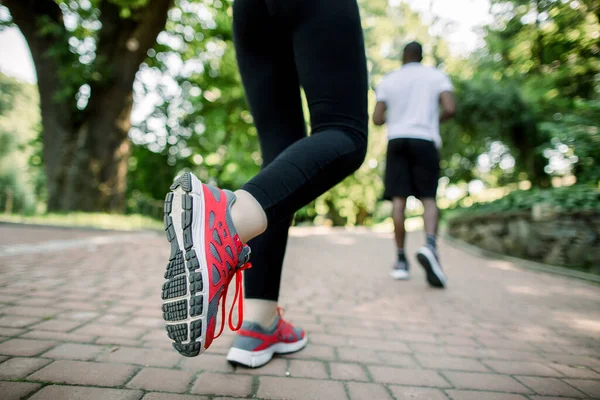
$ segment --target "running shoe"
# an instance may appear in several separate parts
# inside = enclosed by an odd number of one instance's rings
[[[407,262],[408,261],[403,260],[403,261],[398,260],[394,265],[392,270],[390,274],[393,279],[400,280],[408,280],[410,277],[409,270],[409,266]]]
[[[270,361],[275,354],[284,354],[298,351],[305,347],[307,343],[307,337],[304,330],[294,327],[289,323],[283,319],[280,312],[273,324],[270,328],[266,330],[256,323],[252,322],[244,322],[241,328],[237,333],[235,337],[231,348],[226,358],[230,363],[237,364],[252,368],[256,368],[264,365]]]
[[[418,260],[425,270],[428,282],[432,287],[443,288],[446,286],[447,278],[440,264],[439,258],[436,249],[430,246],[424,246],[418,250],[417,255]]]
[[[236,281],[234,302],[229,313],[229,327],[233,330],[240,329],[243,317],[242,270],[249,268],[250,248],[242,243],[232,222],[231,209],[236,200],[234,193],[201,183],[197,177],[190,173],[184,173],[171,187],[164,204],[164,221],[167,238],[171,246],[171,252],[165,274],[165,281],[162,288],[162,310],[168,336],[174,341],[173,346],[183,356],[192,357],[203,353],[222,332],[225,324],[225,302],[229,285],[235,276]],[[238,307],[238,325],[233,324],[233,312],[236,302]],[[217,317],[221,306],[220,329],[216,334]]]

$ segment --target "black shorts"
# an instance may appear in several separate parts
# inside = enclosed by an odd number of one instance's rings
[[[385,186],[384,199],[390,200],[394,197],[406,198],[412,195],[420,199],[436,197],[439,175],[439,153],[433,141],[409,138],[398,138],[390,140],[388,144],[386,169],[384,182]]]

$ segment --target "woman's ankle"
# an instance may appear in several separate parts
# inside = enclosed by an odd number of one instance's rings
[[[239,190],[235,192],[236,200],[231,209],[231,215],[234,225],[241,240],[244,243],[261,234],[267,229],[267,217],[261,205],[251,194],[244,190]]]
[[[273,324],[278,314],[278,305],[277,301],[258,299],[245,299],[244,308],[244,321],[257,323],[265,329],[269,329]]]

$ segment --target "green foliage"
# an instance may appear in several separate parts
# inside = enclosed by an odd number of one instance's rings
[[[459,108],[456,120],[443,126],[442,171],[454,184],[479,179],[489,186],[499,186],[529,178],[536,185],[548,184],[552,176],[573,173],[579,182],[597,185],[600,179],[599,117],[600,33],[597,1],[493,0],[494,22],[486,28],[485,47],[467,60],[453,59],[445,42],[404,3],[384,0],[360,0],[372,87],[385,74],[400,66],[403,45],[410,40],[422,41],[426,54],[425,63],[445,68],[453,77]],[[140,69],[134,89],[137,106],[130,137],[133,143],[129,165],[128,212],[153,213],[175,175],[184,170],[191,170],[203,180],[227,188],[236,189],[258,172],[262,164],[255,127],[245,99],[236,63],[231,30],[232,1],[175,0],[164,30]],[[69,103],[72,109],[85,110],[93,86],[111,78],[111,70],[97,53],[96,45],[103,29],[99,21],[101,5],[109,4],[97,0],[55,0],[60,6],[66,31],[54,21],[43,19],[37,20],[42,36],[67,35],[47,51],[60,62],[61,89],[54,101]],[[370,224],[379,207],[387,140],[384,128],[371,127],[368,159],[358,172],[299,212],[296,221],[330,218],[335,224]],[[26,146],[25,158],[31,162],[12,174],[40,170],[40,141],[33,141],[39,128],[36,99],[24,121],[32,121],[27,140],[0,130],[0,160]],[[147,4],[149,0],[105,0],[118,6],[123,24],[139,17],[136,11]],[[0,91],[0,116],[7,114],[16,93],[24,89],[3,79]],[[34,177],[28,193],[39,194],[43,185],[40,173],[28,173]],[[8,15],[0,5],[0,25],[9,23]],[[19,179],[5,183],[3,187],[18,185]],[[371,92],[370,111],[375,103]]]
[[[202,3],[181,0],[170,12],[165,32],[159,36],[158,45],[150,53],[146,64],[142,66],[141,75],[164,78],[158,86],[145,84],[149,80],[141,79],[137,94],[140,98],[158,93],[161,99],[148,116],[134,127],[130,135],[135,145],[133,154],[135,169],[131,174],[132,180],[130,190],[155,198],[164,198],[164,191],[176,173],[184,169],[194,171],[202,180],[228,188],[237,188],[259,171],[261,162],[255,127],[246,102],[237,67],[231,34],[231,3],[227,1],[214,3],[211,7]],[[166,165],[158,175],[154,173],[146,174],[140,171],[159,168],[160,163]],[[168,61],[182,65],[180,68],[170,68]]]
[[[56,213],[49,213],[41,215],[26,216],[16,215],[0,215],[0,222],[6,222],[32,224],[39,225],[60,226],[90,228],[98,229],[131,230],[164,230],[164,226],[160,220],[154,219],[144,215],[135,214],[129,215],[123,215],[100,213],[91,213],[75,212],[66,214]]]
[[[549,189],[534,189],[526,191],[514,191],[498,200],[487,203],[477,203],[469,207],[458,210],[452,216],[459,215],[490,214],[500,212],[531,210],[534,205],[541,203],[567,211],[596,210],[600,211],[600,189],[584,185],[576,185],[571,187],[564,187]]]
[[[566,1],[493,0],[494,22],[486,28],[486,46],[471,58],[475,72],[459,74],[456,78],[459,112],[455,122],[443,128],[446,135],[444,157],[448,175],[453,182],[468,181],[476,176],[492,186],[528,179],[536,186],[549,186],[551,176],[574,174],[579,182],[596,184],[598,180],[597,165],[593,155],[598,154],[598,112],[597,103],[600,92],[600,49],[599,45],[600,29],[598,5],[592,2]],[[487,153],[494,140],[509,148],[504,157],[515,158],[514,168],[489,168],[483,175],[474,160],[478,155]]]
[[[600,184],[600,100],[590,101],[579,100],[574,103],[573,109],[566,114],[555,114],[554,121],[541,123],[541,128],[551,137],[554,148],[546,150],[550,158],[555,153],[561,153],[572,162],[575,175],[580,182],[587,182],[596,185]],[[548,173],[555,172],[550,164]]]
[[[35,86],[19,82],[0,73],[0,211],[10,210],[14,212],[32,212],[35,208],[37,200],[37,194],[36,190],[38,181],[43,175],[39,165],[34,165],[37,159],[30,160],[36,149],[30,144],[39,133],[40,116],[38,106],[39,102]]]

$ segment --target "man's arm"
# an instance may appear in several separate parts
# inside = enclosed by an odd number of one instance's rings
[[[445,122],[454,117],[456,113],[456,102],[455,97],[451,91],[443,91],[440,95],[440,103],[442,110],[439,120],[440,124]]]
[[[372,119],[374,124],[378,126],[385,124],[386,120],[386,113],[387,107],[385,102],[379,101],[376,104],[373,114]]]

